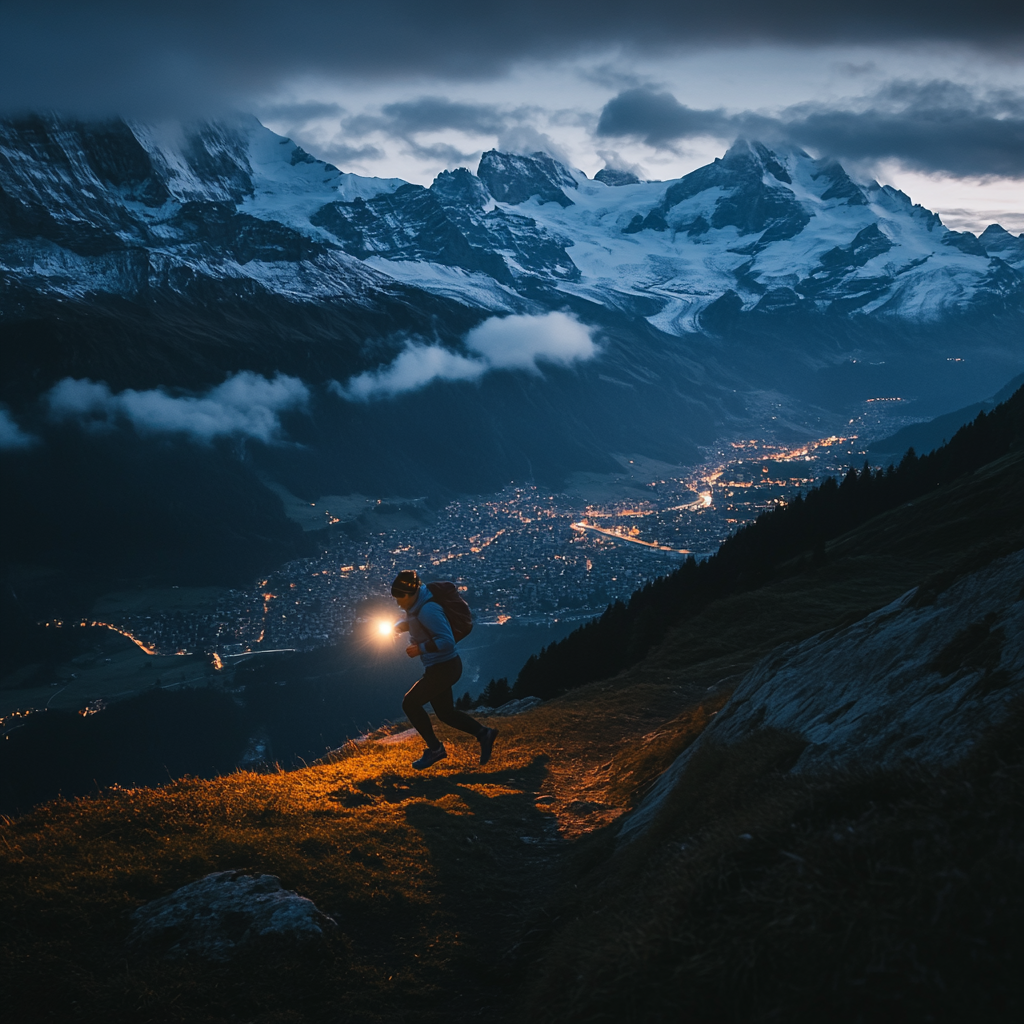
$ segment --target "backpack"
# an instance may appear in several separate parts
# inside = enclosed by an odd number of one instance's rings
[[[454,639],[456,643],[468,636],[473,627],[471,610],[465,600],[461,597],[455,584],[451,582],[428,582],[426,586],[431,595],[431,599],[437,602],[441,607],[451,627]]]

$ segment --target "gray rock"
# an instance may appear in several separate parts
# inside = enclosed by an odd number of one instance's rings
[[[710,726],[667,770],[621,828],[622,839],[643,833],[681,776],[694,753],[707,743],[730,745],[764,727],[801,735],[808,743],[792,770],[798,772],[833,768],[892,767],[909,760],[935,766],[950,763],[967,753],[983,731],[1001,719],[1008,705],[1024,691],[1024,555],[1022,551],[997,560],[936,594],[921,586],[844,629],[826,631],[796,645],[777,649],[749,672]]]
[[[482,706],[475,709],[474,714],[485,716],[511,716],[531,710],[542,702],[541,698],[532,696],[510,701],[496,708]]]
[[[616,187],[639,183],[640,179],[632,172],[606,167],[595,173],[594,180],[600,181],[609,186]]]
[[[136,910],[133,915],[135,926],[128,939],[130,945],[162,948],[169,955],[196,953],[211,959],[226,960],[240,950],[260,940],[301,943],[321,940],[338,926],[333,919],[320,911],[312,901],[282,887],[278,878],[271,875],[250,876],[237,871],[223,871],[210,874]]]

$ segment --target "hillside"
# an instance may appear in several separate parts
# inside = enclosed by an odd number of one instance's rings
[[[516,696],[552,696],[576,685],[604,678],[639,661],[675,622],[698,612],[717,598],[746,591],[773,578],[801,571],[807,561],[826,561],[826,542],[904,503],[909,503],[1019,448],[1024,434],[1024,388],[1020,388],[988,414],[983,409],[974,421],[958,429],[949,442],[919,459],[911,447],[897,466],[872,470],[866,462],[860,474],[852,466],[840,484],[832,478],[764,514],[726,539],[716,554],[698,563],[692,556],[677,570],[644,586],[626,602],[615,602],[601,618],[588,623],[527,661],[514,686]],[[1005,520],[997,529],[1017,521],[1015,512],[1003,505]]]
[[[926,422],[914,424],[903,428],[889,437],[873,442],[869,450],[873,458],[894,458],[911,448],[920,454],[925,454],[944,444],[963,426],[973,421],[981,411],[989,411],[999,403],[1008,399],[1024,384],[1024,374],[1017,376],[991,398],[984,401],[943,415]]]
[[[619,838],[622,820],[729,703],[732,693],[802,642],[852,635],[859,622],[913,589],[918,603],[939,602],[1023,548],[1024,460],[1018,439],[1003,454],[864,519],[769,577],[715,596],[676,621],[646,655],[613,677],[579,686],[523,715],[492,720],[503,731],[494,761],[480,770],[468,744],[452,743],[453,757],[427,776],[411,771],[415,740],[380,734],[302,771],[264,775],[240,772],[210,781],[186,780],[158,789],[118,790],[49,805],[2,825],[0,853],[7,1003],[25,1020],[194,1021],[437,1020],[580,1021],[757,1020],[1016,1020],[1023,1005],[1019,982],[1024,724],[1019,667],[983,696],[996,721],[960,759],[879,767],[877,762],[791,774],[807,743],[799,730],[755,728],[729,745],[702,744],[651,825],[633,842]],[[315,947],[259,946],[226,962],[164,958],[157,949],[125,945],[134,908],[216,870],[271,873],[337,919],[338,928]],[[1002,587],[995,628],[1019,627],[1024,594]],[[969,682],[986,670],[971,663],[969,644],[948,670]],[[955,708],[941,725],[947,733],[963,725]]]

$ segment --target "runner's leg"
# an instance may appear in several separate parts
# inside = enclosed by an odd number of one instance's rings
[[[402,707],[403,711],[413,726],[420,734],[430,749],[436,749],[440,744],[433,729],[429,714],[424,710],[424,705],[434,699],[433,691],[436,685],[435,681],[431,677],[431,671],[429,667],[422,678],[416,682],[406,694],[403,700]]]
[[[437,717],[445,724],[479,738],[484,729],[475,720],[454,706],[452,689],[462,675],[463,666],[460,658],[455,658],[433,667],[439,670],[444,670],[445,687],[432,696],[430,702]],[[438,678],[442,678],[442,673],[438,672]]]

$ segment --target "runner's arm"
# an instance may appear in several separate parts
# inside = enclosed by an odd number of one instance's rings
[[[420,645],[422,650],[429,653],[453,654],[456,647],[450,624],[442,608],[434,600],[424,605],[418,613],[419,620],[429,633],[430,637],[424,644]]]

